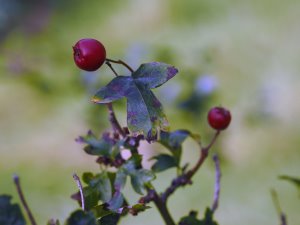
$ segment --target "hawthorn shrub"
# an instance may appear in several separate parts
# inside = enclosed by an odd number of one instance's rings
[[[177,189],[192,184],[192,179],[209,156],[210,150],[220,134],[228,127],[231,121],[230,111],[222,107],[213,107],[208,113],[207,117],[209,125],[216,131],[207,147],[201,144],[200,135],[184,129],[170,131],[168,121],[161,103],[151,90],[162,85],[175,76],[179,72],[174,66],[159,62],[152,62],[143,64],[135,71],[122,60],[113,60],[106,57],[106,50],[102,43],[93,39],[81,39],[73,47],[74,61],[78,67],[87,71],[95,71],[105,64],[110,68],[115,76],[108,84],[97,91],[92,99],[93,103],[102,105],[108,109],[108,118],[112,128],[110,132],[105,132],[99,135],[89,131],[84,135],[78,137],[76,141],[84,146],[83,149],[87,154],[95,156],[100,169],[98,173],[84,172],[80,179],[76,174],[72,175],[78,186],[78,191],[71,196],[79,205],[79,209],[71,213],[64,224],[69,225],[114,225],[119,224],[122,218],[129,215],[135,216],[150,208],[149,203],[154,204],[166,225],[218,225],[213,216],[219,203],[221,173],[219,160],[217,154],[213,156],[216,172],[214,195],[211,206],[207,207],[203,215],[198,218],[198,212],[192,211],[187,215],[183,216],[179,221],[175,221],[169,211],[167,204],[169,199]],[[19,205],[11,203],[11,195],[0,195],[0,225],[22,225],[26,224],[25,220]],[[166,148],[169,152],[159,154],[151,158],[154,162],[150,170],[144,168],[141,162],[143,157],[138,150],[142,140],[152,143],[157,142]],[[182,144],[189,137],[197,143],[199,151],[199,157],[195,165],[182,165],[181,160],[183,151]],[[158,193],[152,182],[158,174],[171,168],[176,168],[177,173],[163,192]],[[127,98],[127,126],[122,127],[116,118],[112,103],[122,98]],[[20,183],[19,177],[15,175],[14,180],[18,194],[29,221],[33,225],[37,224],[23,194]],[[130,205],[123,190],[125,184],[130,181],[132,189],[141,196],[136,203]],[[119,75],[113,67],[113,64],[120,64],[127,68],[129,72],[128,76]],[[59,221],[52,219],[48,221],[48,225],[60,225]],[[125,158],[121,154],[125,149],[130,151],[130,155]],[[274,199],[276,199],[275,191],[273,193]]]

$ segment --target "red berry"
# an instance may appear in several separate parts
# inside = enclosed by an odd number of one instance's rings
[[[77,66],[82,69],[88,71],[94,71],[98,69],[102,66],[106,59],[106,52],[105,48],[102,43],[101,44],[98,40],[92,39],[80,39],[73,47],[73,52],[74,60]]]
[[[231,121],[231,116],[230,111],[222,107],[215,107],[211,109],[210,110],[208,114],[208,119],[209,125],[213,128],[217,130],[222,130],[226,129],[229,125]]]

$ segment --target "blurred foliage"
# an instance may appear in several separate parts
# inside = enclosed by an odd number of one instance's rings
[[[105,67],[94,73],[84,73],[74,66],[71,46],[79,39],[85,37],[97,38],[105,44],[110,58],[123,59],[135,68],[143,62],[160,61],[174,65],[180,70],[178,76],[155,92],[165,108],[172,130],[184,128],[201,133],[203,142],[212,134],[206,123],[206,111],[213,105],[222,105],[232,109],[233,124],[214,150],[222,151],[224,162],[224,179],[220,209],[216,216],[220,224],[244,224],[248,223],[276,224],[276,216],[268,197],[267,189],[275,185],[282,198],[282,203],[291,224],[299,221],[299,201],[286,185],[272,181],[279,174],[299,175],[299,156],[300,106],[295,102],[300,90],[299,43],[300,33],[298,28],[300,1],[260,0],[247,1],[187,0],[150,1],[144,0],[108,1],[48,0],[0,0],[0,154],[0,192],[12,193],[11,174],[21,170],[25,189],[41,224],[52,215],[64,221],[69,212],[74,208],[74,203],[65,199],[76,189],[70,176],[74,170],[82,171],[87,168],[98,169],[90,165],[90,159],[80,154],[80,148],[74,142],[75,137],[89,129],[101,131],[109,127],[106,108],[89,103],[96,90],[112,79],[112,73]],[[204,182],[212,176],[209,163],[207,169],[196,178],[203,182],[194,184],[193,191],[179,193],[170,209],[182,216],[182,210],[186,205],[198,207],[200,199],[193,199],[193,193],[198,192],[200,186],[204,193],[211,193],[210,182]],[[216,79],[215,89],[208,95],[197,85],[204,76]],[[125,124],[126,118],[124,113],[125,101],[114,104],[119,119]],[[186,143],[187,152],[186,161],[194,159],[193,145]],[[149,222],[142,215],[142,219],[128,220],[128,224]],[[161,174],[162,182],[158,184],[163,186],[172,171]],[[156,219],[156,210],[148,210],[144,215]],[[201,200],[203,208],[210,199],[205,195]],[[116,70],[123,75],[128,75],[124,69],[116,66]],[[41,202],[45,203],[43,211],[39,211]],[[149,220],[150,224],[161,222],[157,220]],[[69,153],[75,154],[70,158]]]

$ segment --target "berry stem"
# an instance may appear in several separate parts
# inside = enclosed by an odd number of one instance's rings
[[[19,176],[15,174],[13,177],[13,180],[15,184],[17,191],[18,195],[25,210],[27,214],[31,224],[33,225],[37,225],[37,224],[29,207],[26,201],[20,184],[20,180]]]
[[[124,66],[132,73],[135,71],[128,65],[128,64],[121,60],[114,60],[106,58],[106,62],[110,62],[123,65]]]
[[[116,133],[117,131],[121,136],[126,137],[126,133],[125,132],[120,125],[115,115],[112,105],[112,103],[108,103],[105,105],[107,105],[109,113],[109,121],[110,121],[112,126]]]
[[[202,165],[206,159],[208,155],[210,149],[213,145],[215,142],[221,131],[219,129],[215,134],[208,146],[203,148],[201,146],[200,151],[200,156],[195,166],[191,169],[185,173],[173,179],[170,186],[161,194],[161,199],[165,202],[166,202],[170,195],[175,192],[175,191],[178,187],[188,185],[186,184],[191,184],[191,180],[194,175],[199,169]]]
[[[188,170],[187,175],[186,173],[188,179],[190,180],[192,177],[199,169],[207,157],[210,149],[212,147],[220,133],[220,130],[217,130],[215,134],[210,143],[206,147],[202,148],[201,147],[201,152],[200,157],[198,161],[194,167],[189,171]]]
[[[105,62],[107,66],[111,69],[116,77],[118,76],[117,72],[116,72],[109,61],[107,61]]]

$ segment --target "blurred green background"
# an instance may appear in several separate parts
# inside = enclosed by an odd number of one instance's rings
[[[185,128],[201,134],[205,144],[214,132],[206,124],[206,112],[212,106],[221,105],[231,109],[233,120],[231,126],[221,137],[212,150],[221,154],[222,180],[220,205],[215,217],[221,225],[244,224],[278,224],[278,218],[271,199],[270,188],[276,188],[283,209],[286,213],[290,224],[296,224],[300,219],[300,198],[295,187],[276,178],[280,173],[300,177],[300,137],[300,106],[298,98],[300,91],[300,25],[300,0],[254,0],[250,1],[220,0],[125,0],[121,1],[39,0],[0,0],[0,193],[13,194],[14,201],[18,201],[12,180],[12,173],[19,173],[26,196],[39,224],[45,224],[48,219],[57,218],[64,221],[70,212],[79,206],[68,197],[78,189],[72,178],[73,171],[80,174],[84,171],[98,171],[94,158],[83,153],[82,147],[73,140],[78,136],[85,134],[88,129],[100,132],[108,128],[106,108],[91,104],[90,99],[94,92],[110,80],[113,74],[105,67],[93,73],[85,73],[74,66],[72,55],[72,47],[78,39],[89,37],[99,39],[106,47],[109,59],[122,59],[136,69],[141,62],[162,61],[176,66],[180,71],[177,76],[155,91],[163,103],[172,129]],[[176,221],[193,209],[204,212],[205,207],[210,205],[213,197],[214,171],[212,160],[210,158],[195,178],[194,185],[179,190],[168,203]],[[164,224],[154,207],[137,217],[128,216],[121,224]],[[159,175],[155,183],[161,192],[169,183],[169,178],[175,176],[175,171],[171,170]],[[192,141],[186,141],[184,160],[193,162],[198,153]],[[115,104],[117,115],[125,126],[125,101]],[[157,152],[160,147],[156,144],[154,149],[144,143],[142,150],[148,156]],[[121,75],[128,72],[121,67],[115,66]],[[128,191],[133,203],[139,197]]]

